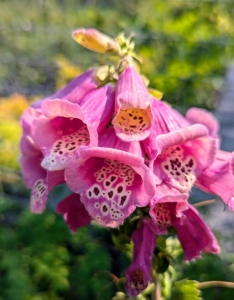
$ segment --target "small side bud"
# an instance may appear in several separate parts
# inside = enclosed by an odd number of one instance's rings
[[[81,45],[86,48],[95,52],[102,53],[113,52],[117,52],[119,51],[119,47],[117,42],[113,39],[106,35],[100,32],[95,29],[90,28],[90,29],[81,28],[76,30],[72,33],[72,35],[73,39]]]

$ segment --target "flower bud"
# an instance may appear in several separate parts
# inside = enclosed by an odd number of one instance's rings
[[[72,34],[73,39],[84,47],[95,52],[104,53],[114,51],[114,52],[118,52],[119,46],[118,48],[118,43],[113,39],[106,35],[100,32],[95,29],[89,29],[82,28],[75,30]]]

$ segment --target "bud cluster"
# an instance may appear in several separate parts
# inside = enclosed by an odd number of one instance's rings
[[[218,195],[230,209],[234,212],[234,182],[233,178],[234,166],[233,154],[219,150],[218,123],[212,114],[202,109],[190,108],[184,117],[164,101],[160,101],[161,93],[147,88],[146,83],[134,60],[139,58],[133,51],[134,46],[130,39],[120,36],[115,40],[93,29],[78,29],[73,34],[73,38],[84,47],[97,52],[115,55],[120,58],[117,66],[104,66],[98,69],[90,69],[79,76],[58,92],[34,103],[24,112],[21,122],[23,130],[21,141],[21,154],[20,161],[25,184],[32,190],[30,204],[32,212],[41,213],[45,210],[48,196],[52,188],[60,184],[65,184],[71,189],[72,194],[59,202],[56,211],[64,216],[64,220],[73,232],[93,221],[105,227],[116,228],[123,224],[126,218],[133,216],[140,210],[144,210],[132,235],[134,246],[132,265],[126,270],[126,291],[131,296],[135,296],[145,289],[151,279],[152,258],[157,235],[167,234],[169,228],[174,227],[183,249],[185,261],[200,257],[202,252],[219,253],[219,247],[215,237],[194,208],[188,201],[192,187],[196,186],[202,190]]]

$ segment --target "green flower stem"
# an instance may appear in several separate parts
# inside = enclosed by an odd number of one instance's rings
[[[209,281],[205,282],[201,282],[197,284],[197,287],[200,289],[204,288],[217,287],[234,288],[234,282],[217,281]]]

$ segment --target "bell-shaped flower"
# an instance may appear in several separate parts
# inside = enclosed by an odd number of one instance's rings
[[[148,222],[149,221],[143,220],[139,228],[134,231],[132,235],[132,240],[134,244],[133,253],[133,260],[131,264],[126,271],[126,282],[125,286],[127,294],[131,297],[135,297],[143,291],[148,286],[148,282],[152,280],[150,275],[152,267],[152,260],[154,249],[156,245],[156,236]]]
[[[154,177],[152,173],[144,163],[144,159],[142,156],[142,151],[139,142],[125,143],[116,136],[113,127],[107,129],[100,138],[99,143],[99,147],[80,147],[78,160],[71,163],[65,168],[65,178],[70,189],[76,193],[80,194],[80,198],[92,218],[102,225],[112,227],[117,227],[135,210],[136,206],[146,206],[155,194],[155,188]]]
[[[80,104],[72,103],[66,100],[54,99],[50,99],[43,102],[41,108],[43,116],[33,122],[33,138],[36,142],[43,150],[44,158],[42,162],[43,167],[51,171],[64,169],[67,164],[78,158],[78,150],[81,145],[97,146],[98,142],[98,134],[102,132],[108,123],[113,113],[114,105],[114,96],[113,87],[106,85],[87,94],[80,102]]]
[[[152,105],[153,119],[154,121],[150,132],[150,136],[142,142],[147,153],[150,159],[154,159],[160,151],[158,148],[157,138],[162,134],[166,134],[184,128],[186,128],[192,125],[200,124],[205,126],[207,130],[207,134],[209,137],[216,138],[216,144],[219,145],[219,140],[217,134],[219,127],[218,122],[212,114],[203,109],[196,108],[192,108],[187,111],[186,117],[183,117],[179,112],[172,108],[165,102],[154,99]]]
[[[44,101],[50,99],[59,99],[64,100],[64,99],[74,103],[79,103],[86,95],[88,93],[92,91],[98,87],[98,82],[96,79],[95,71],[96,70],[92,69],[83,73],[75,78],[64,87],[60,90],[55,93],[54,94],[47,97],[39,100],[33,103],[32,106],[34,108],[39,109]]]
[[[203,172],[201,174],[197,179],[196,184],[199,188],[209,193],[213,193],[221,197],[225,204],[227,204],[230,210],[234,212],[234,152],[230,153],[225,151],[219,150],[212,165]]]
[[[200,258],[202,252],[212,253],[216,254],[220,252],[220,249],[217,241],[215,237],[193,206],[189,205],[187,210],[183,211],[180,217],[177,216],[175,203],[159,203],[153,199],[150,204],[150,213],[152,220],[151,227],[157,235],[167,234],[168,228],[172,226],[176,229],[178,238],[184,251],[184,260],[190,260],[196,258]]]
[[[67,197],[60,202],[58,204],[56,208],[56,212],[60,214],[63,214],[64,219],[70,230],[74,232],[79,228],[87,225],[91,222],[91,218],[87,211],[86,210],[84,205],[80,200],[80,196],[77,194],[71,194],[71,195]]]
[[[156,179],[157,191],[155,198],[163,200],[165,202],[177,202],[178,214],[187,206],[186,202],[188,197],[188,194],[195,183],[198,176],[208,167],[213,163],[216,152],[216,140],[211,138],[206,137],[208,133],[207,129],[202,125],[198,124],[170,132],[166,134],[162,134],[157,137],[156,145],[158,153],[158,157],[150,162],[150,167],[155,175]]]
[[[116,87],[115,117],[113,120],[113,124],[118,137],[125,141],[137,141],[144,140],[150,134],[150,130],[152,122],[152,117],[151,106],[153,99],[149,94],[147,89],[141,77],[137,72],[132,66],[129,66],[120,74]]]
[[[64,177],[64,172],[62,171],[49,172],[41,167],[41,162],[43,158],[42,152],[38,145],[34,142],[31,136],[31,125],[34,119],[39,117],[40,115],[37,111],[32,108],[28,108],[25,112],[22,117],[21,123],[23,128],[23,135],[21,139],[20,145],[21,149],[21,155],[20,160],[21,168],[25,184],[28,188],[32,189],[31,195],[30,206],[32,212],[37,213],[42,213],[45,209],[48,195],[52,188],[57,185],[65,182]]]

